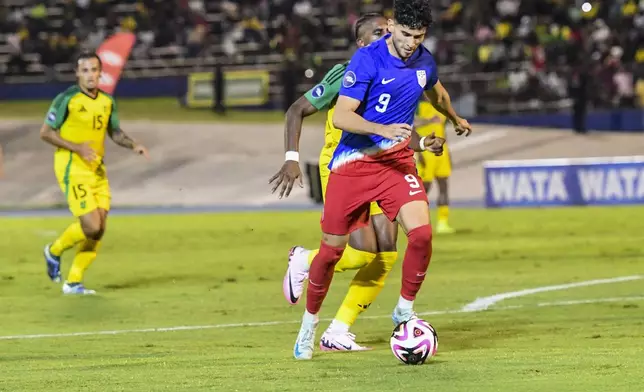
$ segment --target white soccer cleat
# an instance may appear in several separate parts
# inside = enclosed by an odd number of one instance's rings
[[[392,314],[392,320],[395,326],[397,326],[404,322],[406,322],[412,319],[417,319],[418,317],[415,311],[411,309],[403,309],[396,307]]]
[[[62,287],[63,294],[70,295],[92,295],[96,294],[96,291],[90,289],[86,289],[82,283],[71,283],[65,282]]]
[[[283,281],[283,293],[287,301],[292,305],[296,304],[299,300],[302,294],[305,280],[308,278],[309,267],[308,262],[308,257],[309,251],[300,246],[295,246],[289,250],[288,266]]]
[[[312,359],[314,347],[314,343],[315,337],[318,321],[313,322],[307,321],[303,321],[299,332],[297,338],[293,351],[295,359],[300,360],[308,360]]]
[[[323,351],[364,351],[371,350],[371,348],[361,346],[355,342],[356,335],[347,331],[348,332],[338,332],[327,329],[320,339],[320,349]]]

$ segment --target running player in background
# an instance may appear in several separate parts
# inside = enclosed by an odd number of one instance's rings
[[[335,266],[341,258],[352,231],[369,224],[369,207],[371,201],[377,201],[388,219],[400,223],[408,238],[408,244],[403,263],[403,285],[400,299],[392,315],[395,325],[415,317],[413,302],[425,276],[431,255],[431,241],[432,237],[426,193],[417,174],[410,142],[414,113],[419,99],[426,90],[431,101],[454,123],[457,134],[471,131],[468,122],[456,115],[451,105],[449,96],[438,80],[434,59],[426,49],[419,47],[431,22],[431,9],[429,0],[397,0],[394,5],[394,21],[389,21],[390,34],[357,51],[352,58],[345,73],[333,116],[333,125],[343,130],[342,136],[329,165],[331,170],[321,222],[323,234],[319,252],[314,258],[310,267],[306,309],[294,348],[295,359],[311,359],[318,320],[318,314],[332,280]],[[425,148],[424,139],[420,147]]]
[[[320,349],[327,351],[333,350],[348,351],[362,350],[366,349],[355,342],[355,336],[348,331],[361,313],[367,309],[381,291],[388,273],[397,259],[396,243],[397,235],[397,225],[386,218],[376,203],[371,203],[370,208],[371,224],[352,232],[349,238],[349,243],[343,255],[335,267],[335,271],[358,270],[350,285],[349,290],[333,321],[320,339]],[[279,172],[269,180],[274,184],[273,193],[281,186],[280,197],[289,195],[296,180],[302,185],[302,174],[298,163],[299,157],[298,151],[303,119],[321,110],[328,109],[325,131],[325,144],[320,153],[319,166],[323,197],[325,193],[330,171],[328,167],[335,149],[343,132],[332,125],[334,106],[338,96],[347,62],[335,66],[326,74],[320,83],[316,85],[290,107],[286,115],[285,140],[286,160]],[[288,267],[284,278],[283,289],[286,300],[291,304],[297,303],[302,293],[304,282],[308,276],[309,267],[318,250],[311,251],[297,246],[290,250]],[[382,37],[387,30],[387,20],[379,14],[366,14],[359,18],[354,27],[354,34],[358,47],[363,47]],[[431,145],[435,139],[427,138],[427,145]],[[420,137],[414,145],[418,147]],[[442,142],[436,146],[442,148]]]
[[[78,84],[67,89],[55,98],[48,112],[44,123],[40,131],[41,139],[56,147],[54,158],[54,171],[62,191],[65,195],[70,211],[78,220],[70,225],[53,243],[46,246],[44,252],[48,276],[53,282],[61,281],[60,263],[64,251],[78,245],[77,251],[66,281],[62,288],[64,294],[95,294],[94,290],[86,289],[83,283],[84,272],[95,259],[106,225],[107,216],[110,206],[111,195],[105,165],[103,160],[105,135],[108,134],[115,143],[148,158],[147,148],[136,142],[121,130],[116,103],[113,97],[98,89],[101,66],[100,58],[95,53],[83,52],[75,62]]]
[[[432,183],[435,180],[438,186],[439,193],[437,202],[438,212],[437,223],[435,229],[437,234],[450,234],[456,231],[448,224],[449,213],[448,180],[451,174],[451,158],[447,144],[443,145],[443,155],[437,156],[427,151],[416,154],[418,174],[422,181],[429,195]],[[447,117],[440,112],[429,101],[421,100],[418,105],[414,123],[417,132],[422,136],[428,136],[432,134],[442,138],[446,138],[445,132],[447,121]]]

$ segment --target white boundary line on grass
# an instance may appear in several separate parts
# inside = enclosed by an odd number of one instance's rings
[[[0,336],[0,340],[20,340],[73,337],[130,334],[131,333],[145,333],[162,332],[185,331],[215,329],[223,329],[243,327],[258,327],[297,324],[302,320],[285,320],[283,321],[255,322],[243,323],[218,324],[197,326],[181,326],[158,328],[132,329],[80,332],[49,334],[15,335],[4,336]],[[629,297],[602,298],[538,303],[532,306],[518,305],[494,308],[493,310],[513,310],[534,307],[544,307],[569,306],[581,304],[593,304],[626,301],[644,301],[644,296],[633,296]],[[480,312],[486,310],[465,311],[461,309],[459,310],[435,311],[430,311],[418,313],[419,316],[458,314]],[[382,319],[389,318],[391,315],[377,315],[373,316],[363,316],[362,319]],[[331,321],[331,319],[323,319],[320,321]]]
[[[566,284],[539,287],[535,288],[497,294],[491,296],[479,298],[461,308],[463,312],[481,311],[506,299],[515,298],[545,292],[564,290],[572,288],[583,287],[603,284],[607,284],[639,280],[644,278],[642,275],[635,275],[631,276],[627,276],[605,279],[599,279]]]
[[[476,136],[456,141],[450,144],[449,145],[450,152],[454,152],[462,150],[485,143],[493,141],[500,138],[504,137],[508,134],[508,130],[498,130],[494,131],[490,131],[482,133]]]

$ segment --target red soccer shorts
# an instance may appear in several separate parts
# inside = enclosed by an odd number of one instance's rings
[[[372,201],[377,202],[389,220],[394,221],[401,207],[412,201],[428,201],[422,181],[418,176],[416,167],[412,164],[393,168],[384,166],[382,171],[374,175],[352,176],[342,175],[332,172],[329,177],[326,194],[326,198],[321,220],[322,231],[327,234],[338,235],[346,235],[359,228],[366,226],[369,222],[369,206]]]

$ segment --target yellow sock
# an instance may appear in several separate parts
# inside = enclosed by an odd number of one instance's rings
[[[314,258],[319,252],[319,249],[314,249],[316,250],[311,250],[309,253],[308,259],[308,263],[309,267],[311,265]]]
[[[439,206],[438,209],[438,221],[441,222],[446,222],[448,221],[449,213],[449,206],[445,205],[443,206]]]
[[[334,268],[335,272],[342,272],[348,270],[356,270],[361,268],[370,263],[376,256],[375,254],[368,252],[357,250],[349,246],[347,246],[341,258]],[[312,263],[313,259],[319,250],[316,249],[311,251],[308,257],[309,266]]]
[[[85,236],[79,221],[73,223],[63,232],[61,236],[54,241],[50,248],[50,253],[55,256],[60,256],[66,250],[74,246],[81,241],[85,240]]]
[[[376,254],[368,252],[358,250],[348,245],[343,253],[341,258],[334,268],[335,272],[342,272],[348,270],[357,270],[362,268],[372,262],[376,258]]]
[[[96,258],[98,249],[100,245],[100,241],[90,240],[86,240],[79,245],[78,251],[73,261],[67,280],[68,283],[78,283],[83,281],[84,273]]]
[[[358,316],[368,308],[382,290],[386,278],[398,258],[398,252],[379,252],[373,261],[359,270],[350,284],[348,292],[335,317],[335,319],[345,324],[350,327],[354,324]]]

